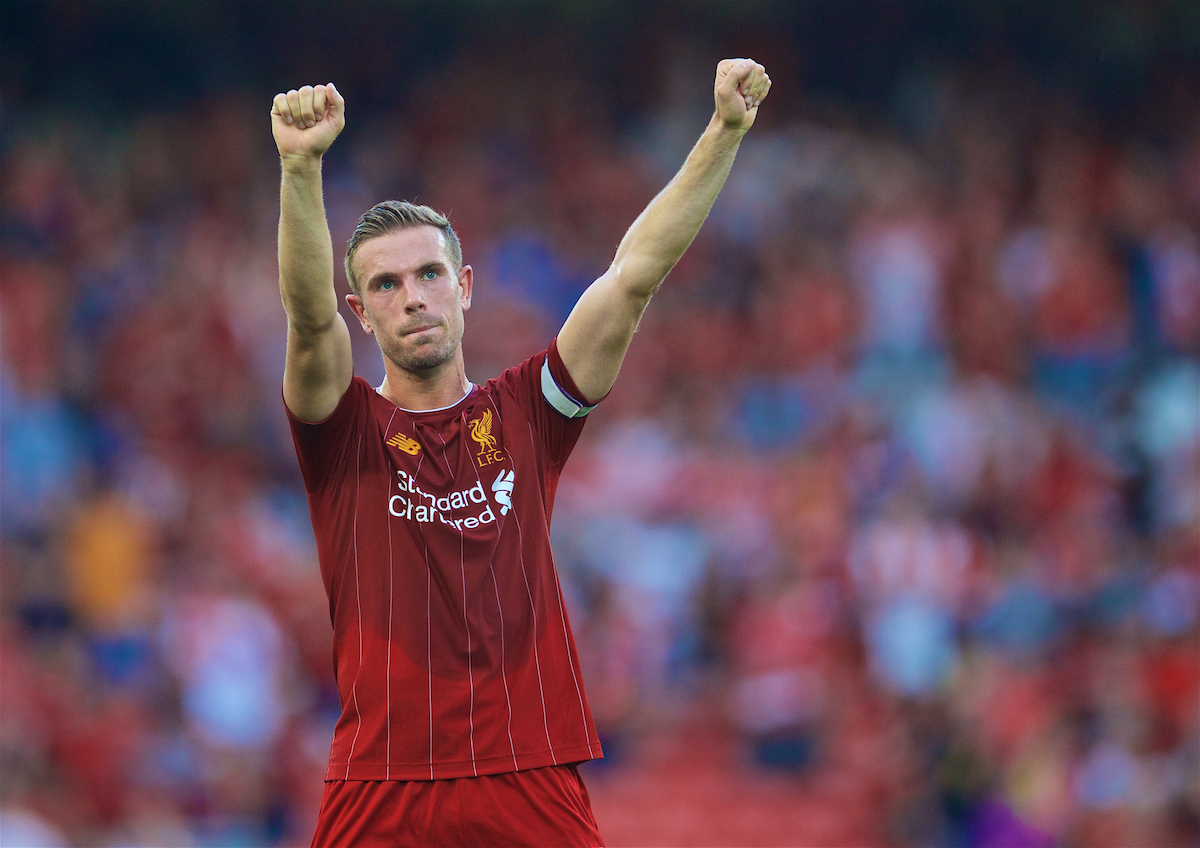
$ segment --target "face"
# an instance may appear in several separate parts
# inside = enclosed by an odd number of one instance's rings
[[[360,284],[361,295],[349,294],[347,300],[366,332],[375,336],[385,358],[405,371],[421,372],[436,368],[451,360],[459,349],[464,331],[464,313],[471,304],[472,268],[465,266],[456,272],[448,257],[443,234],[434,226],[418,226],[388,233],[368,240],[360,245],[353,262],[355,275]]]

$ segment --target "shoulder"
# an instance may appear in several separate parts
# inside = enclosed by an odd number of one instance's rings
[[[332,413],[320,421],[310,422],[299,418],[284,404],[285,412],[294,430],[322,430],[342,424],[370,405],[372,398],[383,400],[373,388],[361,376],[354,376]]]
[[[350,457],[348,451],[354,434],[363,432],[365,422],[370,420],[371,397],[378,395],[361,377],[354,377],[334,410],[327,418],[317,422],[306,422],[298,418],[285,406],[307,491],[312,494],[337,477],[336,470],[346,467]]]
[[[546,405],[561,416],[568,419],[583,417],[594,408],[597,402],[590,402],[583,397],[559,355],[555,338],[546,349],[538,352],[519,364],[508,369],[484,385],[484,391],[493,395],[507,394],[520,399],[529,404]]]
[[[536,396],[537,380],[541,368],[546,359],[547,351],[542,350],[523,361],[506,369],[498,375],[490,379],[480,387],[483,394],[495,398],[504,396],[521,398]]]

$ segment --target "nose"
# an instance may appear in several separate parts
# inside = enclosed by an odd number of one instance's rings
[[[406,281],[404,288],[404,307],[407,314],[413,314],[424,311],[427,307],[420,287],[413,281]]]

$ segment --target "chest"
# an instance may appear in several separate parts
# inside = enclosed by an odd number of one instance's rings
[[[494,531],[505,523],[516,503],[540,490],[539,465],[530,427],[517,413],[502,414],[495,404],[486,402],[468,406],[457,414],[432,418],[407,415],[398,409],[379,420],[376,432],[367,435],[386,469],[388,513],[396,520],[415,525],[413,529],[446,528],[464,533]]]

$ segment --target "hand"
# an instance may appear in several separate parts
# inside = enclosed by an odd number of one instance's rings
[[[724,128],[745,131],[751,127],[757,115],[759,105],[770,90],[771,81],[763,66],[750,59],[726,59],[718,63],[714,88],[717,116]]]
[[[275,95],[271,108],[272,130],[281,159],[310,158],[319,159],[345,126],[345,101],[333,84],[306,86]]]

